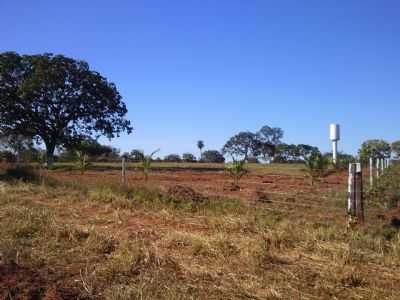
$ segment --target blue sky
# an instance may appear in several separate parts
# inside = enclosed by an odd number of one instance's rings
[[[116,84],[129,110],[128,116],[135,128],[134,134],[107,142],[125,151],[136,148],[150,151],[161,147],[161,154],[189,152],[197,153],[196,140],[203,139],[207,149],[220,149],[229,137],[242,130],[256,131],[265,124],[284,128],[286,143],[305,143],[315,145],[326,151],[330,150],[328,126],[332,121],[342,125],[342,139],[339,143],[339,150],[355,153],[362,142],[370,138],[383,138],[389,141],[400,139],[399,113],[400,109],[400,2],[395,0],[289,1],[247,0],[115,1],[36,1],[0,0],[0,52],[13,50],[23,54],[50,52],[87,60],[91,66]]]

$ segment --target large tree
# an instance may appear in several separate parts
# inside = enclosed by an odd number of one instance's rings
[[[47,54],[39,55],[20,55],[14,52],[0,53],[0,130],[7,133],[20,134],[37,138],[46,145],[48,167],[52,167],[54,152],[56,146],[65,144],[83,135],[96,137],[101,135],[112,138],[124,131],[131,132],[132,128],[129,121],[125,119],[127,110],[115,85],[95,71],[91,70],[85,61],[76,60],[60,55]]]
[[[260,144],[256,134],[251,132],[247,131],[245,132],[241,132],[237,134],[230,138],[222,148],[222,152],[224,155],[228,154],[232,156],[232,158],[236,159],[240,158],[247,162],[248,157],[251,156],[257,157],[260,153]]]
[[[278,127],[271,127],[265,124],[256,134],[258,142],[258,151],[262,156],[264,160],[269,160],[274,159],[278,146],[282,143],[281,140],[283,137],[284,133],[282,129]]]
[[[375,159],[378,158],[389,158],[391,155],[391,147],[389,143],[383,140],[379,139],[371,139],[373,140],[368,140],[363,143],[362,144],[360,150],[359,148],[359,152],[360,160],[364,163],[366,163],[369,159],[371,157]]]

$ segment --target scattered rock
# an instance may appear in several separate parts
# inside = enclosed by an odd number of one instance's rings
[[[178,202],[188,202],[186,201],[197,203],[203,202],[206,198],[201,194],[195,191],[191,188],[186,186],[178,185],[176,185],[169,188],[167,194],[171,197]]]

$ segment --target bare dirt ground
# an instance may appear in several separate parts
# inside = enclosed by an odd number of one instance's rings
[[[346,171],[332,174],[324,178],[313,186],[310,184],[310,180],[307,175],[265,174],[256,171],[252,171],[241,179],[240,184],[240,190],[232,190],[232,180],[226,172],[222,171],[175,170],[173,171],[154,171],[150,173],[149,181],[144,184],[143,175],[140,171],[127,171],[127,184],[138,185],[146,185],[159,188],[166,190],[170,187],[177,185],[183,185],[188,186],[201,193],[208,196],[219,196],[252,200],[257,200],[258,193],[267,193],[294,196],[301,194],[311,194],[316,192],[342,191],[346,186]],[[77,182],[90,185],[104,182],[104,184],[117,183],[121,181],[121,175],[119,171],[106,171],[88,171],[82,174],[78,171],[56,171],[51,175],[56,179],[68,182]]]

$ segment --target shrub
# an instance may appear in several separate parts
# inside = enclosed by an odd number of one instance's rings
[[[83,152],[78,150],[77,152],[76,150],[76,164],[77,168],[81,171],[82,174],[86,171],[90,164],[88,161],[89,158],[88,155]]]
[[[320,151],[318,150],[314,150],[309,156],[305,157],[304,164],[305,162],[306,169],[311,179],[311,185],[313,185],[315,180],[325,175],[329,165],[329,161],[326,156],[322,155]]]
[[[242,161],[235,161],[227,166],[227,169],[232,179],[233,179],[235,188],[239,188],[239,182],[242,177],[247,173],[247,171],[244,166],[244,160],[240,160]]]

